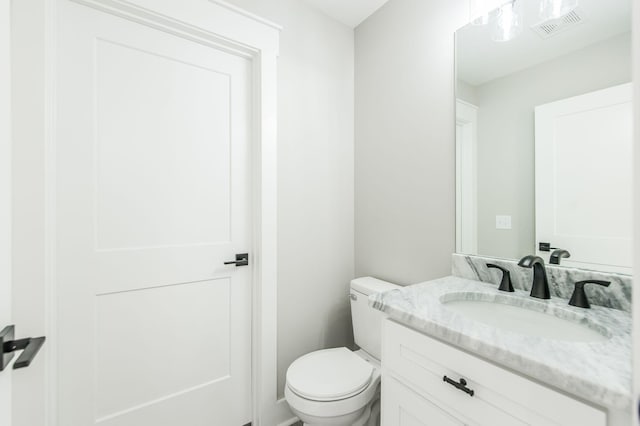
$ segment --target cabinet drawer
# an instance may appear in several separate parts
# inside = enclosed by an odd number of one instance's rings
[[[407,327],[386,319],[383,328],[383,343],[382,364],[385,373],[396,377],[447,411],[453,413],[465,423],[470,425],[513,426],[523,424],[542,426],[606,426],[606,412],[534,382]],[[468,388],[474,391],[473,397],[442,380],[445,375],[457,382],[462,378],[466,380]]]

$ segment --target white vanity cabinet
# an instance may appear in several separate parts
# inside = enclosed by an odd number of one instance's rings
[[[458,425],[481,426],[516,426],[523,425],[546,426],[607,426],[607,413],[603,410],[572,398],[465,352],[388,319],[384,321],[382,360],[383,371],[382,392],[382,426],[450,426]],[[462,378],[466,381],[466,388],[473,391],[473,397],[442,379],[446,376],[458,384]]]

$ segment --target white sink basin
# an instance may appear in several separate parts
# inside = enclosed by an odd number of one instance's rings
[[[584,317],[570,310],[558,309],[551,309],[543,302],[513,297],[506,297],[499,295],[489,295],[478,293],[453,293],[442,298],[445,307],[476,321],[504,330],[525,335],[534,336],[550,339],[577,342],[601,342],[609,339],[609,334],[605,328],[597,324],[586,322]],[[476,300],[490,298],[493,300]]]

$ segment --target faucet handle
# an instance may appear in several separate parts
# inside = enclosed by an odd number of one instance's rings
[[[569,302],[569,305],[584,308],[590,308],[590,304],[586,295],[584,288],[585,284],[595,284],[607,287],[610,285],[610,281],[596,280],[583,280],[575,283],[574,291]]]
[[[515,292],[512,284],[510,275],[510,271],[503,267],[499,266],[495,264],[488,263],[486,264],[487,268],[493,268],[498,269],[502,272],[502,276],[500,284],[498,290],[502,291],[511,292]]]

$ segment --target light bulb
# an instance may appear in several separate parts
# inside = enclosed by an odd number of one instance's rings
[[[486,13],[485,14],[475,17],[471,22],[472,25],[480,26],[483,25],[487,25],[489,22],[489,15],[490,14]]]
[[[548,20],[557,19],[562,17],[574,10],[578,5],[578,0],[540,0],[540,18],[545,21]]]
[[[488,24],[489,20],[489,10],[485,0],[470,0],[470,7],[469,11],[470,19],[472,25],[484,25]]]
[[[514,0],[504,5],[499,9],[494,30],[493,32],[492,39],[499,42],[509,41],[522,33],[523,27],[521,0]]]

